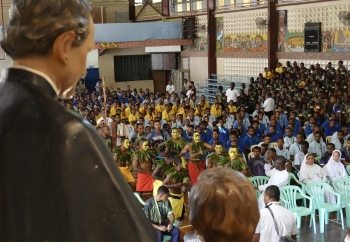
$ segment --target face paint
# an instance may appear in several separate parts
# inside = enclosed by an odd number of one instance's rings
[[[194,133],[193,137],[193,141],[197,143],[201,141],[200,136],[200,134],[198,133]]]
[[[217,155],[221,155],[223,151],[223,149],[222,145],[215,145],[215,151]]]
[[[124,142],[124,144],[123,144],[126,149],[128,149],[130,147],[130,143],[129,139],[125,139]]]
[[[171,132],[172,137],[176,139],[177,138],[179,137],[179,133],[177,129],[172,130],[172,134]]]
[[[143,150],[146,151],[149,149],[148,142],[149,141],[145,141],[142,145]]]
[[[237,148],[230,148],[229,150],[229,154],[230,158],[234,160],[235,159],[236,159],[238,155],[238,151]]]

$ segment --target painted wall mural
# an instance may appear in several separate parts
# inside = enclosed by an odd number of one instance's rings
[[[279,44],[278,48],[279,52],[304,52],[304,32],[296,32],[292,33],[287,30],[288,25],[287,16],[287,10],[279,11],[279,26],[278,33],[279,31],[278,40],[278,44]],[[321,35],[322,41],[322,52],[350,52],[350,31],[322,31]]]
[[[207,52],[208,50],[207,39],[206,35],[205,37],[196,38],[194,41],[194,44],[190,46],[189,45],[185,46],[183,46],[183,51],[186,52]]]
[[[223,36],[224,40],[224,44],[221,52],[267,52],[267,36],[266,34],[258,35],[253,34],[249,35],[235,35]]]

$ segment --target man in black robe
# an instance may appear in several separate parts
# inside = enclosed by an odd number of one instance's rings
[[[81,116],[59,104],[56,98],[68,98],[73,95],[76,83],[86,71],[85,66],[87,53],[94,49],[94,27],[91,16],[91,9],[85,0],[67,0],[63,1],[51,0],[14,0],[10,12],[11,17],[8,25],[2,31],[1,45],[15,63],[2,73],[0,84],[0,241],[13,242],[31,242],[37,241],[62,242],[89,241],[94,242],[123,241],[132,242],[139,241],[152,242],[157,238],[153,228],[114,161],[112,156],[93,126]]]

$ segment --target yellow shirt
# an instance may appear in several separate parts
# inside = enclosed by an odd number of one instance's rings
[[[272,77],[272,75],[270,71],[266,72],[264,72],[263,77],[267,79],[271,79]]]
[[[281,67],[276,67],[275,71],[280,74],[283,72],[283,68]]]
[[[235,107],[234,105],[232,106],[228,105],[229,111],[231,113],[236,113],[237,111],[236,105]]]
[[[158,105],[160,104],[156,105],[155,109],[156,113],[156,114],[160,112],[160,113],[164,113],[163,112],[165,109],[165,105],[164,104],[162,105]]]
[[[120,116],[121,119],[127,119],[128,121],[128,117],[130,114],[125,110],[123,111],[121,111]]]
[[[200,113],[198,110],[199,109],[196,109],[195,114],[197,116],[201,118],[204,116],[204,111],[203,109]]]
[[[148,114],[148,109],[149,111],[148,107],[146,110],[144,106],[139,109],[139,113],[141,113],[145,115]]]
[[[172,111],[167,112],[166,110],[164,111],[163,111],[162,115],[162,119],[168,121],[172,120],[171,119]]]
[[[129,123],[132,124],[138,121],[139,117],[138,119],[138,116],[136,112],[134,116],[132,113],[131,113],[128,118]]]
[[[211,113],[211,114],[215,116],[215,118],[217,118],[221,116],[222,112],[222,111],[223,110],[219,109],[214,108]]]
[[[116,110],[113,106],[110,110],[109,118],[110,117],[111,117],[116,114]]]
[[[176,113],[174,114],[178,113],[179,108],[175,105],[173,105],[172,108],[173,113]]]
[[[96,123],[98,120],[99,119],[102,117],[101,115],[97,114],[96,113],[95,118]]]
[[[211,113],[215,108],[216,110],[215,105],[214,103],[211,107]],[[219,104],[219,109],[222,110],[222,106],[220,105]]]
[[[202,110],[206,110],[205,109],[210,107],[208,102],[206,100],[203,106],[202,102],[198,102],[197,106],[198,104],[202,106]]]
[[[147,114],[146,116],[145,114],[145,118],[149,120],[154,120],[156,116],[154,113],[151,115]]]

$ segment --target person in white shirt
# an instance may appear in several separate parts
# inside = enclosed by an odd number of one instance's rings
[[[288,150],[289,150],[291,145],[296,142],[296,137],[292,136],[292,130],[289,128],[287,128],[286,131],[286,137],[284,137],[284,147]]]
[[[310,145],[315,139],[315,134],[316,132],[320,132],[320,127],[318,126],[314,126],[312,130],[314,131],[309,135],[308,136],[306,140]],[[324,142],[322,137],[321,136],[321,141]]]
[[[121,146],[121,139],[125,137],[128,138],[129,136],[129,131],[127,127],[124,123],[121,123],[120,119],[120,115],[117,114],[115,117],[116,127],[116,134],[117,136],[116,141],[116,145],[117,147]]]
[[[321,133],[318,131],[314,133],[314,141],[310,143],[309,150],[315,157],[322,156],[323,153],[326,152],[326,145],[321,139]]]
[[[304,140],[303,135],[304,134],[298,133],[296,137],[296,142],[295,142],[290,146],[289,151],[290,156],[293,161],[295,157],[294,157],[297,153],[301,151],[301,144]]]
[[[271,185],[275,185],[279,187],[280,187],[284,186],[288,184],[289,176],[288,172],[285,167],[286,163],[286,159],[284,157],[278,156],[275,162],[275,167],[272,167],[271,162],[272,161],[266,161],[266,163],[264,166],[266,176],[269,176],[270,178],[267,184],[256,187],[256,190],[262,191],[266,191],[264,190]],[[258,200],[259,209],[261,209],[265,207],[263,194],[261,194]]]
[[[173,86],[172,81],[169,81],[168,85],[166,87],[166,92],[171,95],[172,94],[174,93],[175,89],[174,84]]]
[[[105,124],[109,126],[111,133],[112,135],[112,126],[113,120],[110,118],[105,116],[107,115],[105,113],[103,109],[100,113],[100,114],[102,117],[98,119],[96,123],[97,123],[96,128],[101,126]]]
[[[336,150],[340,150],[344,147],[346,147],[346,141],[344,139],[344,132],[341,130],[337,132],[337,139],[333,140],[332,139],[332,143],[336,146],[335,147]]]
[[[291,236],[292,239],[296,240],[296,235],[298,231],[297,227],[296,218],[292,212],[285,208],[279,203],[280,199],[280,191],[278,186],[272,185],[267,187],[263,194],[264,200],[264,204],[266,207],[260,210],[260,219],[255,231],[255,233],[252,242],[280,242],[280,236]]]
[[[258,145],[260,148],[262,144],[266,144],[267,145],[267,149],[273,148],[270,142],[271,140],[271,136],[272,135],[269,134],[265,135],[264,140],[264,141],[259,143]]]
[[[309,145],[307,141],[303,141],[302,143],[301,141],[300,148],[301,146],[301,151],[296,154],[294,158],[294,166],[298,169],[300,170],[300,166],[301,166],[305,156],[308,153]]]
[[[277,147],[274,149],[276,150],[276,154],[277,156],[281,156],[285,157],[288,162],[290,159],[289,151],[285,148],[284,147],[284,142],[283,138],[279,138],[277,142]]]
[[[327,175],[325,171],[319,166],[316,164],[314,164],[314,157],[311,153],[307,153],[304,158],[300,169],[300,173],[299,180],[304,183],[309,184],[307,183],[318,182],[326,182],[327,180]]]
[[[344,135],[344,140],[347,140],[349,137],[348,131],[348,127],[347,126],[343,126],[342,129],[343,133],[344,131],[343,137]],[[331,139],[332,141],[337,139],[338,135],[338,132],[336,132],[332,135],[332,139]]]
[[[227,102],[228,104],[230,100],[233,100],[234,103],[237,103],[238,99],[239,95],[240,97],[240,92],[236,89],[235,88],[235,83],[232,82],[230,85],[231,88],[226,91]]]
[[[270,118],[273,113],[274,108],[275,104],[274,98],[273,100],[271,97],[271,93],[268,92],[266,95],[267,97],[268,98],[264,101],[263,106],[265,114]]]
[[[259,122],[264,124],[266,128],[268,126],[269,122],[269,117],[264,114],[263,112],[259,112],[258,115],[258,120]]]

